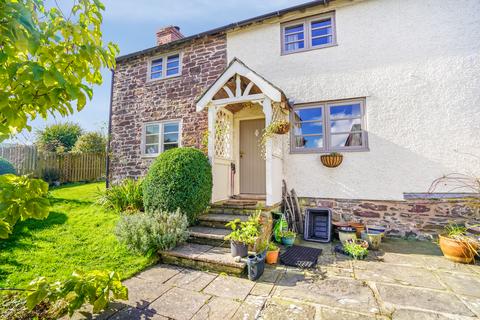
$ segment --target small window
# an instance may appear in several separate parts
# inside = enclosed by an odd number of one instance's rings
[[[322,15],[303,19],[287,23],[282,25],[282,53],[285,54],[330,46],[336,44],[335,28],[334,23],[334,14],[332,13]]]
[[[292,115],[292,121],[293,125],[291,147],[292,152],[321,152],[344,151],[367,150],[367,141],[364,117],[364,99],[355,100],[321,103],[305,106],[296,106]]]
[[[181,75],[181,55],[178,53],[174,54],[161,57],[157,57],[151,60],[148,75],[148,80],[154,80],[176,76]]]
[[[170,122],[151,123],[145,124],[144,129],[143,150],[143,154],[150,156],[155,156],[159,154],[164,151],[174,148],[179,147],[180,143],[180,121],[168,121]]]

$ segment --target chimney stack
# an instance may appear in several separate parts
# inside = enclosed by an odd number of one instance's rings
[[[163,45],[180,39],[184,37],[180,31],[180,28],[177,26],[168,26],[162,28],[156,33],[157,45]]]

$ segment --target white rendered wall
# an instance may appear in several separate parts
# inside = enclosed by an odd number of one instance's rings
[[[300,103],[360,97],[366,97],[366,115],[370,152],[344,152],[344,163],[337,169],[327,169],[321,165],[318,154],[290,154],[288,144],[285,149],[283,170],[289,188],[294,188],[300,196],[369,199],[403,199],[402,192],[425,192],[435,178],[453,172],[468,172],[480,175],[480,161],[464,153],[480,155],[480,1],[476,0],[391,0],[345,1],[337,0],[329,6],[307,11],[302,16],[321,11],[335,10],[338,46],[281,56],[280,51],[280,25],[278,20],[227,34],[228,59],[238,58],[284,91],[288,98]]]

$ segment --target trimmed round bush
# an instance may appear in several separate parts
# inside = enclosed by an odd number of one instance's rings
[[[178,209],[188,217],[188,221],[192,223],[196,220],[197,216],[204,212],[211,200],[212,186],[212,169],[207,157],[200,150],[193,148],[176,148],[167,151],[158,156],[150,168],[144,181],[144,206],[146,211],[151,211],[158,210],[170,212],[174,212]]]
[[[0,157],[0,175],[7,174],[16,174],[16,171],[14,167],[10,162],[5,159]]]

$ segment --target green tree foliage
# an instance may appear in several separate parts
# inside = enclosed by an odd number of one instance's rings
[[[98,153],[106,151],[106,137],[102,134],[98,132],[89,132],[80,136],[73,147],[72,152],[81,153]]]
[[[56,124],[50,125],[41,130],[38,130],[36,144],[40,151],[56,152],[60,153],[67,152],[71,151],[83,132],[82,128],[77,124],[66,122],[67,123]]]
[[[58,7],[46,8],[43,0],[0,0],[0,141],[26,128],[30,130],[29,121],[39,116],[46,118],[50,113],[65,116],[72,114],[75,110],[80,110],[85,106],[87,99],[92,99],[92,85],[102,84],[101,67],[115,68],[115,56],[119,51],[117,46],[111,43],[103,44],[101,29],[103,5],[99,0],[76,0],[70,12],[63,12]]]
[[[144,182],[144,204],[146,211],[151,211],[158,210],[170,212],[175,212],[179,207],[181,212],[186,213],[190,223],[194,222],[199,214],[203,213],[209,204],[211,199],[212,187],[212,169],[207,157],[199,149],[189,148],[175,148],[162,153],[157,158],[150,168]]]
[[[40,219],[44,219],[48,216],[50,208],[50,203],[47,197],[48,189],[48,184],[40,179],[32,179],[26,176],[18,176],[11,174],[0,175],[0,239],[6,239],[12,231],[12,229],[18,220],[24,220],[29,218]]]
[[[10,162],[5,159],[1,157],[0,158],[0,175],[7,174],[16,174],[16,171],[14,167]]]

